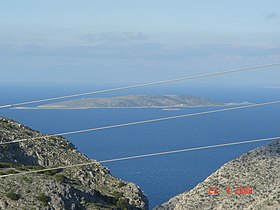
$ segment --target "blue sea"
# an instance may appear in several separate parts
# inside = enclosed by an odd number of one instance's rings
[[[192,117],[134,126],[111,129],[80,134],[74,134],[66,137],[82,152],[93,159],[100,160],[172,150],[208,145],[276,136],[280,135],[279,125],[280,113],[280,105],[270,105],[268,106]],[[266,143],[256,143],[182,153],[109,163],[103,164],[108,167],[113,175],[127,181],[136,183],[148,196],[151,208],[164,202],[176,195],[194,187],[221,166],[241,154]],[[5,109],[0,110],[0,115],[13,119],[27,125],[33,129],[46,133],[57,133],[116,124],[203,111],[217,109],[222,107],[210,107],[206,108],[185,108],[175,111],[166,111],[159,109],[89,109],[69,110]],[[131,94],[178,94],[205,97],[211,100],[225,102],[234,102],[249,101],[254,103],[267,101],[278,100],[280,89],[244,87],[235,88],[231,87],[190,87],[178,86],[170,88],[162,86],[158,88],[146,88],[115,93],[98,95],[100,97]],[[71,85],[31,86],[20,85],[14,86],[0,85],[1,96],[0,104],[12,103],[82,92],[105,88],[106,87],[94,87],[87,85]]]

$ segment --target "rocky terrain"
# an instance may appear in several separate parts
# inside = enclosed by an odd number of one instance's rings
[[[37,108],[158,108],[179,107],[188,107],[211,106],[219,106],[227,104],[210,101],[204,98],[189,96],[165,95],[130,95],[126,96],[122,96],[106,98],[87,98],[56,103],[43,105]]]
[[[191,190],[183,193],[173,198],[167,202],[156,208],[153,210],[187,210],[228,209],[234,209],[239,210],[243,209],[254,210],[280,210],[280,140],[278,140],[244,154],[223,166],[204,181]],[[219,190],[213,194],[208,193],[211,186],[211,192],[215,189]],[[243,189],[249,189],[247,191]]]
[[[18,175],[4,178],[0,176],[0,210],[20,210],[43,209],[54,210],[67,209],[105,209],[128,209],[126,210],[148,209],[148,202],[146,197],[139,187],[132,183],[125,182],[111,175],[108,169],[97,162],[89,166],[70,168],[62,170],[55,170],[44,172],[25,175]],[[93,161],[79,152],[71,143],[62,137],[46,137],[44,138],[31,140],[19,143],[0,145],[0,175],[15,174],[26,171],[58,166],[69,165]],[[0,142],[6,142],[18,139],[39,137],[45,135],[31,129],[15,121],[0,117]]]

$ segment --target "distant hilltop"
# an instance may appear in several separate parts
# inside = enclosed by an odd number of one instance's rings
[[[36,107],[38,108],[59,109],[67,108],[71,109],[88,108],[170,108],[191,107],[197,107],[218,106],[222,106],[237,105],[247,103],[249,102],[235,103],[225,103],[215,102],[204,98],[191,96],[167,95],[128,95],[126,96],[122,96],[103,98],[86,98],[74,100],[63,102],[48,104]]]

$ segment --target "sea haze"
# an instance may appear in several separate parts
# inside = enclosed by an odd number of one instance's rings
[[[66,136],[81,151],[90,157],[99,160],[179,149],[260,138],[271,137],[280,135],[278,122],[280,118],[279,105],[271,105],[269,106],[208,115],[133,126]],[[140,186],[148,196],[151,208],[186,190],[191,189],[217,169],[223,164],[243,153],[265,143],[256,143],[243,145],[188,152],[184,153],[111,163],[104,164],[110,169],[112,174],[125,180],[133,182]],[[136,121],[203,111],[208,110],[219,109],[219,107],[209,107],[207,108],[186,108],[176,111],[164,111],[160,109],[79,109],[75,110],[27,109],[0,109],[0,115],[16,120],[44,133],[55,133]],[[167,94],[178,94],[198,96],[221,102],[238,102],[247,101],[255,103],[279,99],[278,89],[260,88],[182,88],[177,87],[172,89],[165,88],[157,89],[145,88],[141,90],[120,92],[121,95],[138,93]],[[63,87],[59,86],[50,88],[46,87],[1,87],[1,104],[13,103],[52,96],[56,96],[90,90],[89,87]]]

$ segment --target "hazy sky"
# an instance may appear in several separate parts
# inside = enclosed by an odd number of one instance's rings
[[[196,0],[176,0],[172,1],[162,0],[105,0],[101,1],[89,0],[74,1],[70,0],[49,1],[31,0],[18,1],[12,0],[0,0],[0,83],[71,83],[75,82],[110,83],[130,83],[145,81],[151,81],[206,72],[271,63],[280,62],[280,0],[237,0],[233,1],[217,0],[208,1]],[[280,84],[277,79],[280,75],[277,71],[278,67],[272,71],[234,76],[229,79],[225,77],[198,81],[198,83],[224,84]]]

